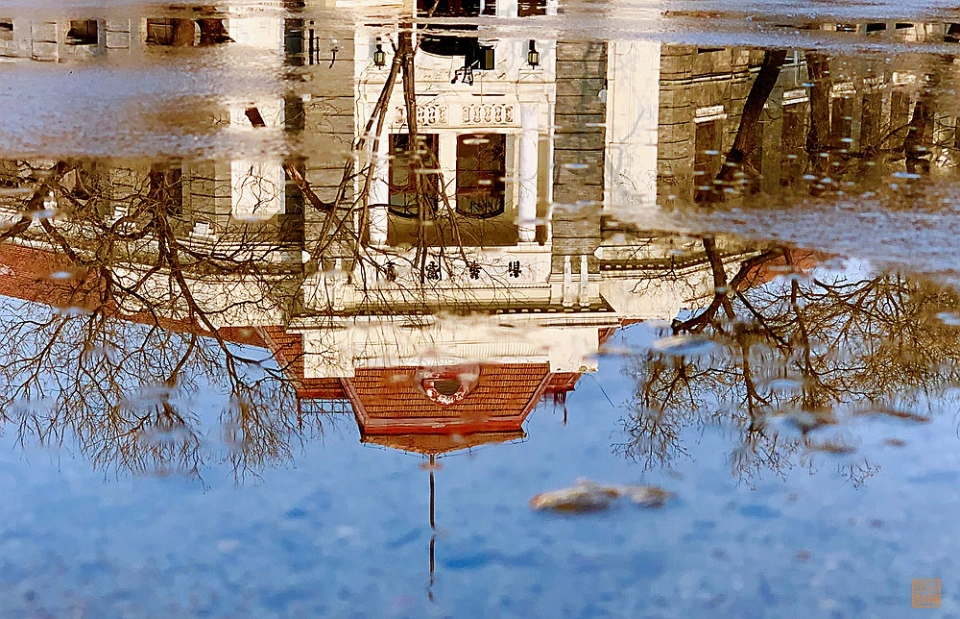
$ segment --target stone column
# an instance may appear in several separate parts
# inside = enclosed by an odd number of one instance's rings
[[[582,255],[580,265],[579,304],[582,307],[589,307],[590,303],[589,294],[589,283],[588,260],[587,255]]]
[[[571,257],[568,255],[563,257],[563,277],[561,299],[562,307],[573,307],[572,290],[573,292],[572,277],[572,270]]]
[[[520,139],[519,168],[519,193],[518,204],[519,238],[520,242],[535,242],[536,236],[537,199],[539,150],[538,117],[538,106],[534,104],[521,104],[521,114],[522,134]]]
[[[369,211],[368,230],[369,240],[372,245],[381,246],[387,244],[388,226],[389,182],[389,161],[388,157],[389,143],[389,135],[385,132],[380,138],[377,151],[373,154],[372,165],[372,176],[368,198]]]

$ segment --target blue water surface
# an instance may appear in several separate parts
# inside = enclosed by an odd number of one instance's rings
[[[106,476],[68,446],[55,450],[17,445],[15,432],[5,431],[0,460],[0,613],[4,616],[247,616],[270,617],[341,616],[533,616],[900,617],[911,611],[911,578],[942,578],[944,597],[940,617],[958,613],[958,541],[952,531],[960,510],[957,492],[957,415],[946,404],[931,424],[893,427],[875,423],[856,429],[863,447],[850,462],[825,456],[798,463],[781,475],[765,470],[745,479],[730,468],[738,432],[724,427],[689,427],[680,436],[688,453],[668,469],[649,470],[617,453],[631,387],[621,357],[603,357],[599,373],[585,376],[567,399],[568,424],[563,425],[560,408],[543,405],[529,417],[525,442],[485,446],[441,458],[436,477],[435,575],[430,579],[429,475],[419,456],[361,445],[351,417],[340,417],[321,437],[295,450],[293,461],[238,481],[228,465],[210,465],[196,478]],[[579,476],[605,483],[655,483],[675,493],[677,499],[657,511],[624,504],[602,513],[562,516],[531,511],[527,501],[536,493],[569,485]],[[638,324],[620,334],[618,344],[641,350],[653,340],[653,329]],[[873,475],[857,484],[839,472],[853,461],[867,460]],[[898,448],[881,443],[891,432],[907,444]],[[219,404],[211,396],[196,405],[213,409]]]

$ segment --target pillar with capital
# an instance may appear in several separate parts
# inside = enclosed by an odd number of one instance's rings
[[[520,242],[536,242],[536,227],[538,192],[539,138],[539,112],[537,104],[525,103],[521,105],[521,119],[522,133],[520,138],[519,159],[519,192],[517,213]]]

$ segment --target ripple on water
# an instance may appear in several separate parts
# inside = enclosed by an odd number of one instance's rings
[[[857,417],[873,419],[880,421],[901,422],[908,425],[919,424],[925,424],[931,422],[931,417],[910,411],[906,410],[898,409],[891,407],[877,406],[875,407],[870,407],[859,410],[854,413]]]
[[[957,313],[949,312],[942,312],[937,314],[937,318],[942,321],[945,325],[950,326],[960,326],[960,317]]]
[[[798,437],[823,428],[834,426],[837,422],[836,417],[832,411],[786,410],[780,410],[766,416],[765,421],[771,428],[786,435]]]
[[[654,342],[652,346],[653,350],[665,355],[677,357],[694,358],[702,357],[713,353],[719,350],[719,345],[708,337],[684,334],[665,337]]]
[[[774,378],[761,382],[760,386],[772,393],[781,393],[785,394],[799,392],[803,386],[803,381],[795,378]]]

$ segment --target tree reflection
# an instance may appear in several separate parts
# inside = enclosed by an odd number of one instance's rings
[[[302,431],[293,390],[279,366],[263,363],[270,355],[251,346],[264,345],[255,328],[229,328],[290,302],[292,291],[284,284],[292,269],[267,258],[281,250],[270,227],[246,227],[232,243],[207,248],[190,241],[170,186],[171,176],[154,168],[133,186],[87,164],[63,161],[44,167],[7,163],[4,185],[27,191],[15,211],[23,214],[6,229],[2,247],[8,299],[3,304],[2,383],[0,413],[18,428],[20,442],[35,440],[50,445],[73,439],[98,467],[138,473],[173,472],[198,476],[204,460],[213,456],[200,435],[202,400],[217,391],[229,402],[219,417],[229,434],[227,459],[240,476],[289,455],[291,443]],[[118,203],[124,207],[118,217],[113,209]]]
[[[422,310],[432,307],[428,250],[436,246],[428,236],[440,228],[440,243],[467,264],[458,229],[458,217],[435,159],[421,153],[418,138],[413,31],[409,26],[400,32],[389,74],[361,135],[356,138],[332,200],[321,200],[296,157],[281,163],[283,177],[304,199],[310,213],[274,213],[269,209],[277,191],[265,165],[252,164],[241,188],[249,217],[217,211],[220,190],[210,162],[151,161],[121,163],[85,160],[4,160],[0,166],[0,209],[9,221],[0,236],[0,257],[12,269],[3,314],[0,416],[17,428],[19,441],[55,445],[73,440],[98,468],[120,472],[200,475],[206,462],[225,459],[239,479],[292,456],[293,446],[328,421],[321,411],[303,411],[293,366],[303,363],[303,349],[275,356],[266,328],[283,328],[294,315],[331,318],[344,311],[334,303],[318,308],[305,306],[305,280],[329,277],[337,285],[352,277],[371,303],[390,306],[377,289],[366,289],[366,270],[388,277],[393,260],[403,259],[368,241],[363,232],[371,215],[370,190],[394,87],[402,85],[414,186],[417,243],[405,289],[399,291],[407,306]],[[187,45],[199,25],[201,45],[224,42],[222,20],[160,20],[171,28],[173,45]],[[187,190],[213,203],[204,214],[183,204]],[[259,107],[243,110],[252,128],[269,126]],[[213,448],[204,431],[213,423],[222,427],[221,447]],[[226,402],[216,421],[202,413],[217,397]],[[470,304],[467,295],[452,289],[446,305]],[[437,225],[437,203],[445,207],[444,225]],[[289,234],[292,223],[301,234]]]
[[[960,346],[955,329],[936,317],[939,311],[957,305],[957,296],[932,284],[893,273],[866,277],[811,269],[815,256],[784,248],[770,248],[740,263],[730,276],[717,255],[713,238],[702,241],[714,274],[715,294],[709,307],[686,319],[673,321],[673,335],[701,336],[718,345],[712,353],[695,356],[653,350],[632,360],[627,372],[637,385],[625,424],[628,441],[616,447],[626,456],[642,461],[646,467],[668,465],[687,453],[681,436],[686,427],[711,424],[730,425],[741,435],[731,461],[735,475],[748,480],[765,468],[781,474],[798,463],[809,464],[806,455],[817,452],[848,453],[855,448],[832,435],[845,416],[885,411],[911,416],[909,411],[960,380]],[[875,471],[868,462],[847,468],[847,474],[858,484]]]
[[[854,56],[807,50],[788,55],[788,49],[765,50],[754,77],[749,77],[750,88],[736,99],[736,104],[724,102],[724,109],[742,107],[736,125],[712,127],[714,121],[702,121],[702,144],[710,147],[692,156],[698,174],[710,175],[694,192],[694,202],[713,203],[765,193],[756,203],[773,193],[786,200],[797,200],[797,193],[820,196],[879,190],[883,176],[894,175],[893,189],[908,187],[931,175],[932,171],[954,168],[957,150],[955,106],[943,97],[951,83],[954,55],[926,55],[886,61],[893,69],[868,56]],[[710,91],[702,92],[708,98],[692,102],[704,110],[720,100]],[[720,144],[735,130],[734,140],[721,150]],[[709,162],[724,151],[723,164]],[[769,153],[781,151],[784,156],[774,159]],[[737,82],[732,72],[730,82]]]
[[[216,122],[264,133],[283,127],[293,146],[331,147],[344,135],[342,154],[308,152],[263,160],[206,161],[0,160],[0,250],[12,274],[7,278],[0,411],[20,431],[20,440],[54,444],[75,439],[99,467],[121,471],[199,474],[205,461],[225,458],[240,477],[289,457],[297,441],[322,424],[323,414],[306,414],[298,397],[306,340],[281,355],[267,329],[283,330],[296,321],[332,324],[344,316],[405,316],[404,329],[419,329],[438,313],[549,313],[615,323],[614,305],[636,318],[636,298],[648,290],[666,296],[688,284],[699,297],[705,267],[713,290],[702,310],[674,321],[673,334],[699,336],[721,344],[720,352],[699,359],[650,353],[631,369],[639,386],[624,452],[651,465],[683,454],[682,429],[688,425],[732,418],[744,435],[733,467],[747,477],[761,467],[785,470],[804,450],[843,451],[843,445],[814,443],[816,428],[834,425],[834,411],[857,400],[897,408],[890,394],[918,394],[953,380],[952,347],[934,337],[944,325],[928,329],[930,306],[951,301],[933,288],[891,275],[856,281],[804,277],[807,257],[779,247],[748,254],[721,239],[703,238],[702,255],[687,261],[652,235],[615,242],[607,213],[600,219],[605,174],[618,172],[607,158],[609,119],[623,112],[607,107],[606,62],[580,61],[585,83],[598,79],[604,95],[564,95],[569,110],[588,105],[590,130],[558,150],[554,144],[550,77],[524,70],[524,91],[536,85],[545,97],[514,119],[517,108],[492,103],[490,122],[469,116],[476,92],[446,90],[444,60],[421,71],[429,83],[419,87],[464,120],[439,123],[440,107],[417,94],[418,44],[448,35],[417,36],[410,22],[375,34],[381,62],[333,45],[330,63],[316,64],[315,31],[308,28],[309,64],[303,57],[305,19],[284,20],[284,93],[223,104]],[[705,99],[730,90],[729,101],[682,101],[669,124],[676,139],[657,144],[661,156],[713,183],[687,195],[715,202],[753,192],[769,173],[765,160],[783,168],[778,188],[793,192],[802,174],[810,194],[822,195],[865,178],[871,165],[881,164],[917,181],[950,146],[936,124],[949,63],[945,56],[922,64],[923,81],[909,93],[892,79],[871,91],[854,61],[819,52],[703,50],[737,59],[727,81],[692,51],[690,73],[702,72],[703,82],[732,84],[698,91]],[[144,19],[148,45],[203,46],[229,42],[225,20],[204,9],[197,18]],[[312,340],[313,380],[332,377],[340,362],[332,327]],[[223,454],[211,449],[202,429],[211,391],[227,402],[217,421],[222,428]],[[796,436],[778,435],[769,424],[772,414],[801,410],[811,418]],[[572,205],[550,204],[537,176],[551,170]],[[512,202],[518,220],[505,222],[505,177],[527,165]],[[635,270],[657,271],[648,289],[604,285]],[[487,225],[511,226],[510,237],[484,256]],[[851,135],[853,94],[862,102],[857,143]],[[689,92],[685,70],[661,78]],[[790,114],[786,114],[786,73],[794,83]],[[444,132],[446,163],[440,162],[439,129]],[[563,372],[578,376],[583,365],[570,363]],[[476,256],[499,262],[489,273]],[[710,148],[691,155],[690,141]],[[768,282],[773,272],[788,273],[786,279]],[[581,189],[598,200],[587,207]],[[393,177],[389,156],[403,173]],[[722,144],[736,130],[728,151]]]

